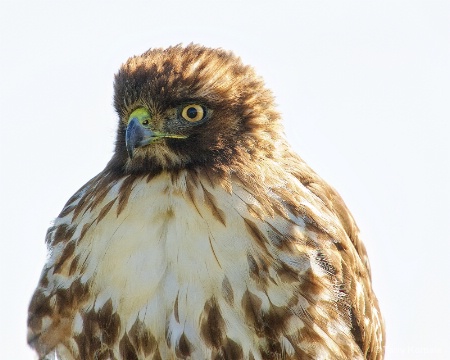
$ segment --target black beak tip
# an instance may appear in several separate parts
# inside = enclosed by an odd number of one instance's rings
[[[126,147],[129,158],[132,159],[136,145],[139,141],[139,137],[140,133],[139,129],[140,127],[139,121],[135,118],[133,118],[129,123],[126,130],[126,134],[125,138],[126,142]]]
[[[143,126],[142,125],[137,118],[133,118],[129,123],[126,130],[125,140],[126,142],[126,147],[129,158],[132,159],[134,154],[135,149],[150,144],[156,137],[155,133],[150,129]]]

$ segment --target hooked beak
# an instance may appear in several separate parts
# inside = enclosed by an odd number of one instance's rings
[[[134,158],[133,157],[134,151],[137,148],[148,145],[156,140],[163,138],[170,138],[185,139],[187,136],[171,134],[166,134],[152,131],[152,130],[142,125],[137,117],[133,117],[129,122],[126,131],[126,148],[130,159]]]

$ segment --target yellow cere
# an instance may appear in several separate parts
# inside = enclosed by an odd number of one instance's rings
[[[129,117],[128,122],[130,122],[133,118],[137,118],[140,123],[145,126],[146,125],[148,125],[149,121],[151,118],[151,117],[147,109],[143,108],[139,108],[135,110],[134,110]]]

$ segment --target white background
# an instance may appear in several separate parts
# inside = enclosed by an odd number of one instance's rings
[[[77,189],[102,169],[111,156],[117,118],[112,106],[112,76],[128,57],[154,47],[194,42],[235,51],[247,63],[252,64],[274,92],[283,115],[287,135],[294,148],[317,172],[338,189],[353,213],[362,231],[372,264],[374,285],[387,325],[387,359],[449,359],[450,291],[450,245],[450,2],[446,1],[210,1],[83,2],[79,1],[2,1],[0,7],[0,96],[1,144],[0,355],[1,359],[33,359],[33,355],[25,343],[27,307],[46,257],[44,240],[46,229],[68,199]]]

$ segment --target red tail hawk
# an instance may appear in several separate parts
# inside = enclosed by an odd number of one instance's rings
[[[150,50],[127,61],[116,74],[114,100],[119,119],[115,152],[105,169],[72,196],[48,232],[46,242],[49,248],[49,257],[29,308],[29,342],[41,358],[54,354],[63,359],[383,359],[384,329],[377,301],[372,289],[368,259],[353,219],[339,195],[297,156],[286,141],[272,94],[253,70],[230,52],[190,45]]]

